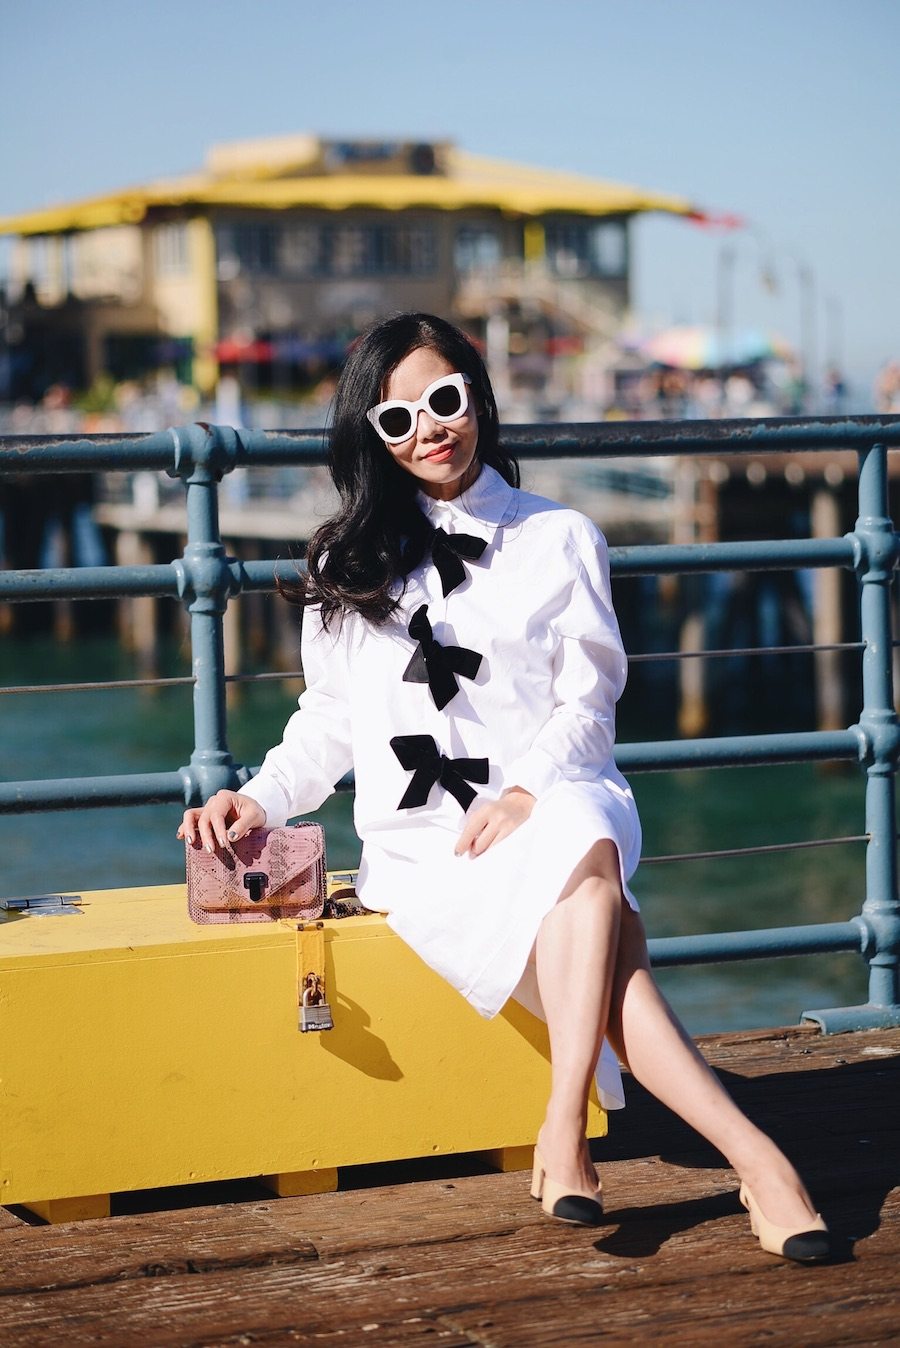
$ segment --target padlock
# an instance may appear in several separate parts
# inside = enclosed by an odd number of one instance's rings
[[[302,1032],[330,1030],[334,1027],[331,1009],[327,1002],[312,1006],[300,1006],[300,1023],[299,1027]]]

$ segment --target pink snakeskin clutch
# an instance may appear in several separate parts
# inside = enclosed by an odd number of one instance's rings
[[[322,916],[325,897],[325,853],[324,832],[320,824],[305,822],[291,827],[252,830],[243,838],[210,854],[199,844],[186,844],[186,860],[189,916],[197,923],[264,922],[285,918],[311,920]]]

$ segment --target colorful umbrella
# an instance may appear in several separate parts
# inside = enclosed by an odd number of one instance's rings
[[[748,365],[766,359],[789,359],[792,353],[790,347],[780,338],[754,330],[744,330],[723,339],[714,329],[698,326],[678,326],[666,330],[642,342],[639,349],[645,357],[655,363],[680,369],[699,370]]]

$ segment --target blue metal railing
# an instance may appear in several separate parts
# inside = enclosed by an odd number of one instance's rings
[[[869,1000],[862,1006],[803,1013],[828,1031],[900,1024],[900,908],[897,869],[895,780],[900,751],[900,724],[894,709],[890,586],[900,547],[888,510],[888,450],[900,446],[900,417],[843,418],[516,427],[504,436],[504,445],[521,458],[611,458],[634,453],[658,455],[756,454],[851,449],[858,457],[859,514],[854,530],[843,537],[625,547],[610,550],[613,575],[626,575],[839,566],[853,569],[859,579],[863,704],[858,723],[839,730],[623,744],[616,748],[617,763],[626,771],[845,759],[860,762],[866,769],[866,891],[861,913],[843,922],[654,940],[649,945],[655,965],[669,965],[835,951],[858,951],[869,965]],[[218,524],[218,483],[237,466],[318,465],[325,461],[322,432],[300,434],[248,431],[199,424],[124,440],[110,435],[68,441],[46,436],[0,438],[0,474],[159,470],[181,480],[186,490],[187,544],[181,557],[167,565],[89,567],[0,572],[0,600],[14,601],[149,596],[179,598],[190,613],[193,666],[194,747],[189,764],[171,772],[0,783],[0,813],[166,802],[197,805],[220,788],[233,788],[248,780],[252,770],[233,761],[227,743],[223,617],[229,600],[242,593],[274,589],[275,575],[293,576],[292,564],[239,561],[226,555]]]

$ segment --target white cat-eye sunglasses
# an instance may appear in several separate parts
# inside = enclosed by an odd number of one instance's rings
[[[454,373],[436,380],[425,389],[420,399],[414,402],[397,399],[385,401],[369,409],[366,416],[380,437],[389,444],[401,443],[411,437],[415,430],[419,410],[425,410],[436,422],[445,423],[453,421],[463,416],[468,409],[468,396],[467,385],[471,383],[470,377],[462,373]]]

